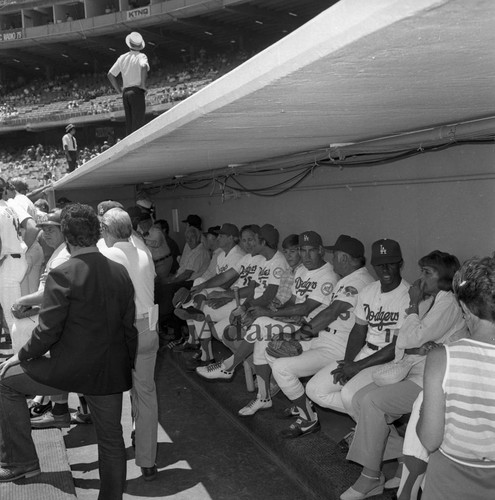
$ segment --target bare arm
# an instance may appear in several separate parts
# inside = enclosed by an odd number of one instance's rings
[[[117,79],[114,75],[109,72],[107,75],[108,78],[113,88],[114,88],[116,92],[120,94],[122,93],[122,89]]]
[[[444,433],[445,423],[445,395],[442,388],[442,384],[446,367],[446,352],[444,347],[432,350],[427,357],[424,375],[424,398],[420,413],[420,417],[417,426],[417,433],[423,446],[431,453],[437,450],[442,442]]]
[[[32,218],[29,218],[22,221],[21,226],[25,229],[24,240],[29,249],[35,241],[40,230],[40,229],[36,227],[36,224]]]

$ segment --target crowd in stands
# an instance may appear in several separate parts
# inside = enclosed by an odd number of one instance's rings
[[[39,78],[27,83],[23,82],[15,82],[5,83],[0,86],[0,124],[22,124],[31,120],[62,119],[66,116],[81,116],[112,112],[123,109],[121,101],[108,83],[106,72],[74,75],[65,74],[56,76],[48,80]],[[204,51],[200,51],[198,57],[192,60],[174,64],[162,63],[157,56],[151,56],[151,71],[148,81],[147,104],[151,106],[175,103],[190,96],[215,79],[229,71],[249,57],[243,50],[231,55],[222,54],[208,57]]]
[[[15,177],[22,177],[27,179],[30,187],[35,188],[47,185],[58,180],[67,173],[67,163],[62,147],[39,145],[32,145],[26,148],[14,149],[7,148],[0,151],[0,175],[4,176],[8,178]],[[78,161],[79,167],[110,147],[109,141],[103,141],[103,144],[94,144],[90,146],[84,147],[79,151]]]
[[[340,234],[332,246],[324,246],[321,235],[309,229],[280,239],[279,231],[271,224],[249,224],[239,229],[235,224],[223,222],[204,231],[201,217],[190,214],[184,221],[186,242],[179,259],[179,246],[170,238],[168,222],[156,219],[151,200],[139,199],[136,206],[126,209],[116,201],[101,202],[96,210],[102,221],[103,236],[116,219],[128,221],[130,243],[149,252],[155,268],[155,302],[158,306],[157,327],[160,350],[196,354],[184,364],[187,369],[208,380],[228,381],[244,362],[252,363],[257,383],[257,397],[239,410],[239,417],[249,417],[262,410],[272,411],[272,398],[280,389],[288,403],[281,417],[289,421],[279,438],[296,439],[321,430],[318,406],[350,415],[357,422],[353,436],[349,438],[348,459],[364,467],[356,483],[341,495],[341,500],[357,500],[381,494],[385,488],[397,488],[398,500],[489,499],[495,483],[495,420],[493,416],[495,362],[495,257],[471,259],[462,265],[454,255],[436,249],[419,259],[419,278],[411,285],[401,275],[403,260],[401,247],[398,241],[382,238],[372,243],[369,263],[378,279],[368,271],[366,249],[358,238]],[[212,340],[222,342],[233,354],[220,362],[213,359]],[[397,459],[399,466],[395,477],[386,482],[381,468],[384,460]],[[409,413],[411,417],[404,442],[393,423]]]

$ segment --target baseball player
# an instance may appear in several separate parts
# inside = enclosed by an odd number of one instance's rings
[[[315,374],[306,387],[306,393],[309,398],[321,406],[352,415],[352,398],[357,391],[372,382],[372,367],[393,360],[396,336],[406,316],[406,312],[409,302],[409,285],[401,276],[401,269],[403,262],[400,245],[396,241],[389,239],[382,239],[373,243],[371,263],[379,279],[367,286],[359,293],[357,304],[354,311],[356,320],[350,333],[343,360],[335,361]]]
[[[239,416],[251,416],[259,410],[271,408],[270,381],[271,370],[265,356],[265,349],[273,334],[289,330],[298,330],[293,322],[284,321],[289,319],[294,321],[294,317],[298,317],[299,324],[303,321],[308,321],[322,310],[329,305],[332,292],[338,280],[338,276],[333,270],[332,266],[323,259],[324,251],[321,236],[313,231],[306,231],[299,236],[299,247],[303,266],[296,271],[291,298],[283,307],[274,312],[255,304],[251,304],[251,312],[256,318],[247,331],[244,340],[233,356],[221,363],[197,369],[197,373],[208,379],[220,379],[229,380],[233,375],[233,370],[243,361],[250,351],[249,344],[254,342],[253,360],[258,382],[258,396],[239,411]]]
[[[303,352],[297,356],[275,358],[266,353],[266,357],[272,369],[273,376],[278,385],[293,405],[285,410],[281,416],[288,418],[297,416],[298,420],[283,433],[284,437],[294,438],[319,430],[318,417],[306,395],[300,378],[311,376],[331,363],[344,358],[348,338],[355,321],[354,309],[359,291],[375,280],[365,267],[364,246],[359,240],[346,235],[340,235],[334,246],[324,248],[333,252],[333,269],[342,277],[335,286],[329,306],[314,317],[301,328],[303,334],[308,336],[312,339],[301,343]]]
[[[25,275],[27,268],[27,264],[25,254],[27,250],[27,246],[22,239],[21,234],[21,225],[19,214],[21,210],[15,210],[6,203],[7,196],[6,191],[7,183],[0,177],[0,284],[0,303],[2,307],[10,333],[13,327],[14,321],[11,310],[12,306],[21,296],[21,282]],[[29,218],[28,213],[22,213],[21,220]]]

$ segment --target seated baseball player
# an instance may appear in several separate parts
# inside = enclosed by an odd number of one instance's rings
[[[235,295],[234,286],[225,291],[211,293],[209,301],[210,305],[206,305],[203,312],[209,315],[210,330],[218,339],[222,341],[224,331],[232,321],[231,313],[241,302],[246,305],[258,305],[264,307],[268,306],[273,300],[277,293],[281,277],[288,265],[283,253],[278,250],[279,233],[271,224],[266,224],[260,228],[252,227],[253,238],[252,255],[260,258],[256,271],[247,287],[238,289],[239,299],[239,304],[232,300]],[[229,298],[229,304],[214,310],[216,300],[222,301]],[[202,342],[204,342],[203,336],[205,329],[200,323],[197,327],[202,333]],[[211,340],[208,338],[209,348],[211,350]],[[210,365],[208,363],[201,363],[200,366]]]
[[[253,355],[254,364],[258,385],[258,396],[238,412],[240,416],[252,416],[259,410],[271,408],[272,404],[270,390],[270,382],[271,370],[265,356],[265,350],[268,343],[277,333],[297,331],[302,324],[310,319],[329,304],[332,291],[338,280],[338,276],[333,270],[332,265],[324,261],[323,257],[325,252],[320,235],[312,231],[306,231],[299,236],[299,250],[303,265],[296,271],[292,289],[291,299],[283,306],[275,311],[258,304],[243,305],[241,309],[247,311],[245,318],[248,327],[243,340],[236,350],[235,354],[223,362],[196,370],[203,378],[229,380],[233,375],[233,371],[247,356],[253,347],[248,344],[254,344]]]
[[[270,350],[274,343],[281,344],[280,340],[270,344],[266,356],[268,362],[271,366],[273,376],[279,387],[292,403],[290,407],[285,409],[281,416],[286,418],[297,417],[296,423],[291,425],[284,433],[287,437],[299,437],[319,430],[318,418],[309,399],[306,397],[303,385],[299,379],[311,376],[331,363],[344,358],[348,338],[355,321],[354,309],[359,291],[375,280],[365,267],[364,245],[358,240],[346,235],[341,235],[333,246],[325,248],[333,252],[333,262],[334,270],[341,278],[336,285],[332,294],[330,305],[315,316],[292,336],[297,338],[301,333],[312,339],[300,342],[303,352],[296,356],[285,356],[284,353]],[[273,352],[274,356],[268,353]]]
[[[226,223],[220,229],[220,226],[210,228],[206,234],[207,240],[215,239],[218,243],[218,256],[210,262],[210,265],[204,274],[193,282],[193,289],[199,289],[201,285],[205,283],[210,279],[220,275],[232,268],[246,255],[239,245],[239,230],[234,224]],[[174,301],[179,301],[188,300],[188,302],[184,303],[175,309],[174,314],[181,319],[188,322],[190,334],[188,340],[182,344],[174,348],[174,352],[181,352],[195,350],[198,342],[198,337],[191,317],[197,317],[191,311],[190,307],[194,303],[190,300],[192,293],[186,289],[180,289],[174,297]],[[213,262],[214,270],[210,269]]]
[[[357,391],[372,382],[372,370],[365,369],[393,360],[396,337],[405,318],[409,300],[409,284],[400,276],[403,263],[401,248],[396,241],[389,239],[382,239],[373,243],[371,261],[374,270],[379,279],[365,287],[360,291],[355,309],[355,323],[350,333],[343,360],[333,361],[314,375],[306,385],[306,395],[314,402],[321,406],[352,415],[352,398]]]

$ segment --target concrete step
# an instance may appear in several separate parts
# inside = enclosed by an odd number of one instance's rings
[[[9,483],[0,483],[0,499],[5,500],[67,500],[76,498],[76,493],[62,433],[59,429],[42,429],[33,431],[33,438],[40,461],[41,471],[40,475],[27,479],[22,479]]]

